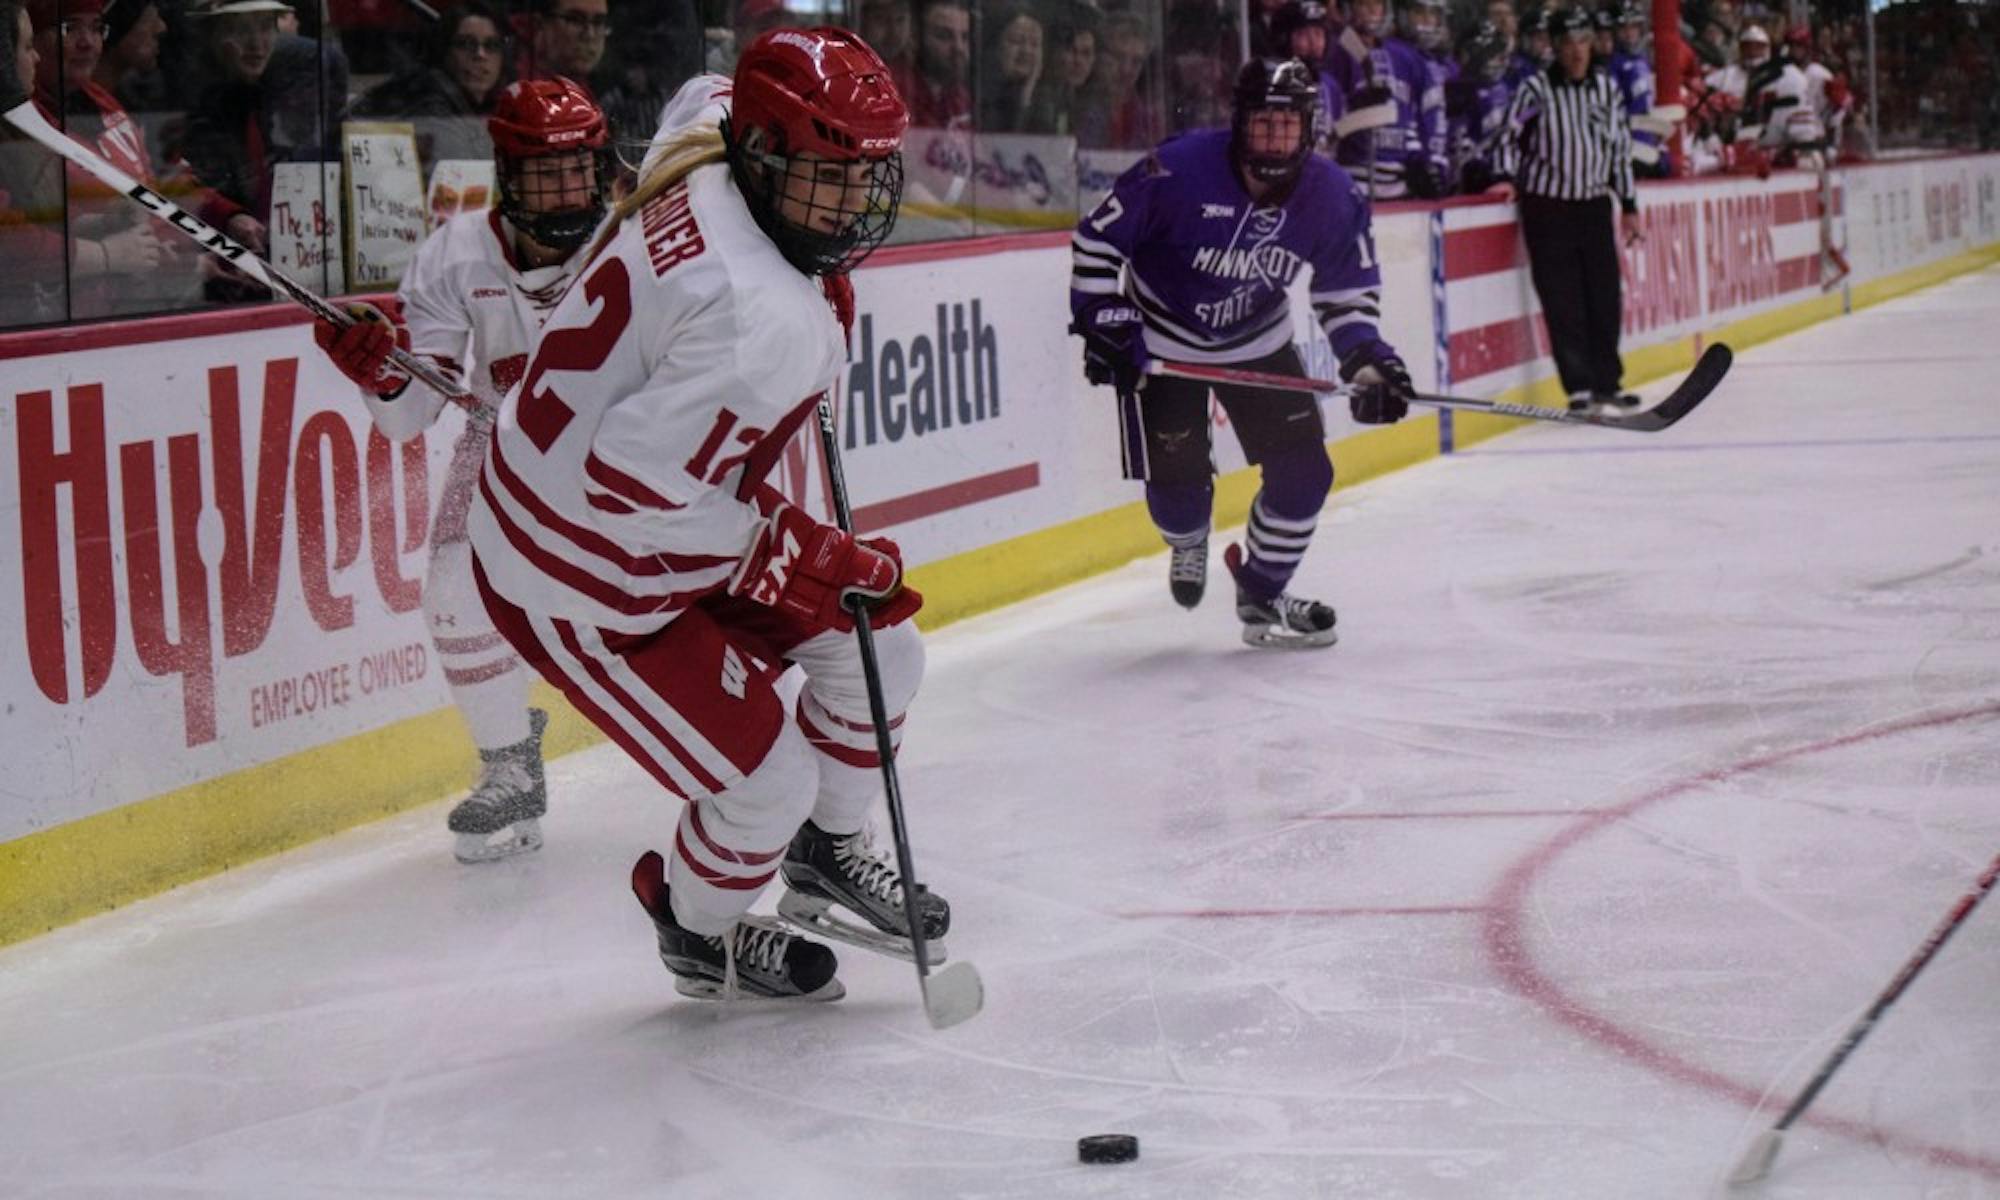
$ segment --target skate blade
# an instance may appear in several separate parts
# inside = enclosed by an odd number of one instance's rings
[[[794,995],[773,995],[745,990],[739,985],[735,996],[736,1000],[770,1001],[780,1003],[827,1003],[842,999],[846,995],[844,985],[836,976],[813,992]],[[722,981],[699,977],[676,976],[675,988],[680,995],[693,999],[708,1001],[722,1001],[728,999]]]
[[[781,897],[777,906],[779,916],[806,932],[908,962],[915,962],[914,950],[909,939],[877,930],[870,926],[848,921],[830,912],[830,902],[805,895],[788,889]],[[926,939],[928,964],[935,967],[947,961],[946,947],[940,939]]]
[[[1246,645],[1259,648],[1271,648],[1293,650],[1322,648],[1336,644],[1338,639],[1336,630],[1330,629],[1315,633],[1300,633],[1284,631],[1276,626],[1257,626],[1245,625],[1243,629],[1242,639]]]
[[[473,864],[497,861],[538,850],[544,844],[538,821],[532,818],[517,823],[494,834],[461,833],[456,835],[454,854],[460,863]]]

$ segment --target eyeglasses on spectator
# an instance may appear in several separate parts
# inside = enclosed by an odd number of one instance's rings
[[[612,26],[608,14],[589,14],[571,10],[561,10],[551,14],[554,18],[563,22],[578,34],[594,33],[601,35],[607,34]]]

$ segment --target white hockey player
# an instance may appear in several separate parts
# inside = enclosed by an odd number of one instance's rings
[[[468,863],[492,860],[539,848],[546,795],[540,742],[547,715],[528,706],[528,673],[487,616],[474,583],[465,521],[499,401],[524,372],[534,334],[572,280],[580,249],[604,217],[610,173],[606,119],[586,92],[568,79],[514,82],[501,92],[487,125],[495,147],[498,208],[456,215],[425,240],[399,288],[399,316],[412,350],[462,380],[482,407],[470,417],[455,448],[435,526],[422,604],[444,674],[482,760],[479,781],[447,817],[458,859]],[[362,305],[365,321],[343,329],[321,322],[315,338],[340,368],[359,384],[378,427],[395,442],[417,437],[440,417],[448,398],[409,380],[387,360],[401,332],[386,314]]]
[[[670,855],[648,850],[633,867],[632,889],[655,923],[660,956],[685,995],[827,1000],[843,994],[833,951],[787,924],[745,914],[781,869],[787,889],[779,913],[828,936],[908,956],[899,873],[868,841],[864,826],[882,780],[852,606],[867,606],[892,732],[921,680],[924,650],[911,619],[922,599],[903,585],[899,550],[886,539],[858,539],[790,505],[764,480],[843,367],[851,293],[844,274],[889,234],[900,197],[906,108],[880,58],[851,32],[824,28],[771,30],[743,51],[733,80],[700,76],[675,96],[631,195],[620,201],[574,285],[544,326],[524,379],[503,405],[469,522],[480,586],[497,625],[517,650],[673,796],[684,798]],[[942,898],[917,895],[934,960],[950,917]],[[804,687],[789,710],[775,684],[788,664],[804,668]],[[836,902],[863,920],[834,919]]]

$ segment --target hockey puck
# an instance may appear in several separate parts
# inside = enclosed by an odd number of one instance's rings
[[[1138,1138],[1125,1134],[1099,1134],[1078,1139],[1077,1150],[1079,1161],[1088,1164],[1122,1163],[1136,1160],[1139,1154]]]

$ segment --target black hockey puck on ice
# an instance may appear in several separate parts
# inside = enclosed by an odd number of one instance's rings
[[[1105,1164],[1135,1161],[1139,1153],[1138,1140],[1135,1136],[1123,1134],[1101,1134],[1079,1138],[1077,1145],[1078,1159],[1085,1164]]]

